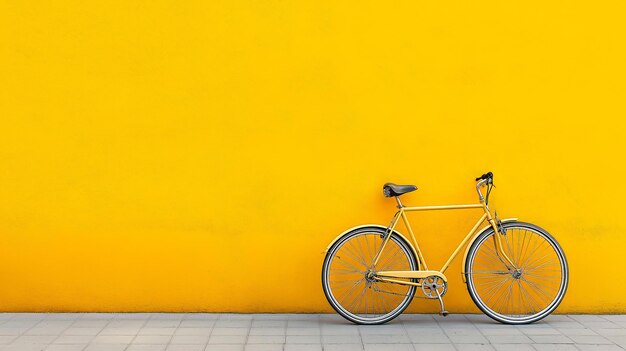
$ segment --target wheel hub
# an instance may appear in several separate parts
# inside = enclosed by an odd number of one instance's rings
[[[375,271],[371,270],[373,269],[368,269],[365,274],[365,278],[367,282],[371,282],[370,283],[375,281]]]
[[[520,269],[516,269],[512,271],[512,275],[514,279],[520,279],[522,275],[522,270]]]

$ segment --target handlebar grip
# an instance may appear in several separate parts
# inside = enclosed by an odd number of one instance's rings
[[[476,181],[483,180],[491,178],[492,180],[493,176],[493,174],[492,172],[488,172],[475,179]]]

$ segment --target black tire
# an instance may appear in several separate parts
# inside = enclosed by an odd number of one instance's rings
[[[382,283],[386,290],[381,290],[376,288],[380,282],[372,283],[376,285],[372,293],[370,285],[370,295],[376,294],[381,299],[387,297],[380,297],[382,293],[386,296],[400,295],[404,298],[386,313],[382,313],[376,317],[374,314],[368,317],[366,301],[366,313],[360,315],[350,311],[350,306],[344,306],[338,301],[338,297],[334,295],[331,279],[331,267],[338,252],[341,248],[352,240],[356,240],[360,236],[371,235],[372,240],[379,236],[381,243],[383,237],[386,233],[386,229],[378,226],[369,226],[355,229],[345,234],[334,243],[329,249],[324,260],[322,267],[322,285],[324,293],[329,303],[337,313],[353,323],[367,325],[382,324],[390,321],[402,313],[408,306],[412,300],[416,290],[415,286],[402,285]],[[387,245],[394,244],[402,253],[406,259],[406,269],[413,270],[418,270],[419,266],[412,247],[401,236],[393,232]],[[392,289],[401,289],[401,294],[391,293]],[[341,273],[344,274],[351,274],[357,276],[362,272],[354,273]],[[367,282],[363,288],[367,294]],[[386,307],[383,300],[381,307]],[[381,260],[377,266],[381,267]],[[385,251],[387,251],[389,246],[386,246]],[[356,286],[358,282],[354,280]],[[371,301],[375,301],[374,296]],[[367,236],[364,240],[368,240]]]
[[[529,324],[543,319],[555,310],[563,299],[567,290],[569,275],[568,265],[564,252],[558,243],[547,231],[533,224],[515,221],[502,223],[506,235],[501,237],[506,254],[519,267],[519,271],[508,270],[504,265],[496,259],[495,248],[491,248],[488,239],[493,238],[494,232],[493,228],[489,228],[479,235],[470,246],[465,264],[466,282],[469,294],[478,308],[489,317],[499,322],[507,324]],[[530,254],[537,252],[540,248],[546,249],[546,254],[539,258],[523,255],[532,250]],[[504,287],[507,292],[503,292],[494,303],[489,304],[490,300]],[[536,240],[534,247],[530,247],[532,240]],[[485,257],[480,264],[478,256]],[[531,300],[535,297],[542,301]],[[488,269],[481,271],[481,266]],[[519,303],[515,304],[516,296]],[[549,290],[547,286],[553,286]]]

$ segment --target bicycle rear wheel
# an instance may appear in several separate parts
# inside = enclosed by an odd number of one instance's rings
[[[548,232],[532,224],[520,222],[509,222],[502,225],[505,233],[501,238],[504,252],[518,268],[508,270],[496,252],[494,230],[490,229],[481,234],[471,245],[466,262],[467,285],[469,293],[478,308],[493,319],[506,324],[529,324],[544,318],[556,309],[564,297],[568,283],[568,265],[563,251],[557,242]]]
[[[353,230],[344,235],[332,245],[327,254],[322,267],[322,283],[324,292],[331,306],[343,317],[357,324],[380,324],[388,322],[402,313],[410,303],[416,291],[416,287],[382,282],[375,279],[373,273],[382,270],[417,270],[418,266],[416,258],[411,248],[402,237],[393,232],[376,266],[372,265],[374,258],[381,246],[386,232],[384,228],[372,226]]]

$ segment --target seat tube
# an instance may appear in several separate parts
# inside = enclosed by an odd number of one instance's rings
[[[380,256],[394,231],[396,226],[403,211],[401,207],[400,209],[394,216],[394,217],[391,222],[388,231],[388,233],[384,239],[384,240],[382,244],[373,261],[373,266],[374,266],[378,263]]]

